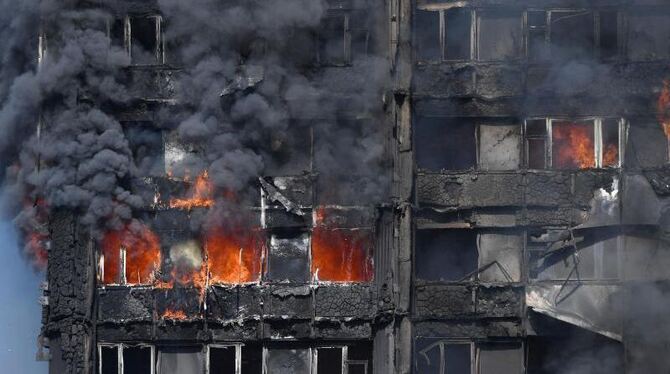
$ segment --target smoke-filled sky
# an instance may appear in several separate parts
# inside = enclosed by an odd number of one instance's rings
[[[13,373],[32,374],[47,373],[47,363],[35,361],[35,356],[37,349],[37,336],[39,335],[41,307],[38,303],[39,289],[39,284],[42,278],[41,274],[36,274],[29,263],[21,256],[21,251],[16,247],[18,242],[13,224],[3,219],[0,223],[0,242],[4,243],[4,248],[0,252],[0,261],[3,265],[3,270],[0,274],[0,301],[0,355],[0,370],[4,373]]]

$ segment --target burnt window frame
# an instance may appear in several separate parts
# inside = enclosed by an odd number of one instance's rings
[[[166,40],[164,30],[164,24],[165,22],[162,15],[158,14],[148,14],[144,15],[138,14],[126,14],[121,20],[123,24],[123,48],[130,60],[130,66],[151,66],[164,65],[166,62],[166,58],[165,54],[166,46],[165,47]],[[155,63],[138,63],[133,60],[132,51],[132,20],[136,18],[155,18],[156,36],[156,49],[154,52],[156,60]],[[109,40],[113,40],[112,31],[112,25],[116,20],[110,20],[107,25],[107,32]]]
[[[435,226],[431,225],[418,225],[414,223],[414,235],[412,235],[412,275],[414,280],[426,284],[472,284],[479,283],[480,258],[479,243],[479,230],[472,228],[468,223],[458,223],[439,225]],[[462,231],[464,230],[471,231],[474,238],[475,267],[470,271],[463,278],[454,280],[444,280],[426,279],[419,276],[416,257],[418,253],[417,246],[417,242],[418,232],[423,231],[438,231]]]
[[[626,137],[628,122],[625,118],[613,116],[586,116],[574,117],[558,116],[542,117],[532,116],[524,119],[522,132],[523,142],[523,167],[528,170],[558,170],[569,171],[595,169],[620,169],[624,166]],[[552,136],[553,122],[565,122],[563,121],[586,122],[592,122],[594,132],[593,136],[594,144],[594,166],[589,168],[582,169],[576,168],[569,168],[563,169],[555,168],[553,164],[553,147]],[[603,123],[608,120],[616,120],[618,128],[618,160],[614,166],[603,167]],[[545,143],[544,145],[545,167],[540,169],[529,167],[529,152],[530,148],[529,141],[534,139],[544,139]],[[545,121],[545,133],[543,136],[535,135],[528,135],[528,121]]]
[[[416,59],[421,62],[443,62],[448,63],[467,62],[475,60],[478,54],[476,45],[477,41],[476,25],[477,21],[477,9],[470,7],[449,7],[445,8],[425,7],[417,7],[414,12],[419,11],[434,12],[438,13],[438,25],[439,23],[437,42],[439,43],[440,55],[439,60],[434,60]],[[451,58],[446,55],[447,44],[446,37],[447,30],[446,29],[446,11],[460,9],[469,12],[470,24],[469,56],[466,58]],[[416,48],[413,52],[416,57]]]
[[[507,62],[523,60],[525,56],[525,31],[526,19],[524,11],[515,9],[505,11],[507,14],[512,13],[520,15],[518,21],[520,41],[514,56],[509,58],[485,59],[481,58],[480,55],[481,20],[481,16],[489,12],[494,12],[499,11],[495,8],[478,8],[473,10],[473,29],[472,34],[471,49],[474,50],[472,59],[477,61],[486,62]]]
[[[596,58],[603,61],[617,61],[622,59],[625,54],[624,41],[625,37],[624,26],[625,25],[624,14],[620,9],[614,8],[527,8],[523,15],[524,29],[524,52],[525,57],[529,62],[536,63],[548,63],[552,58],[551,35],[552,13],[583,12],[589,12],[593,18],[593,45],[592,58]],[[608,12],[615,12],[617,17],[616,49],[613,55],[608,57],[602,56],[601,21],[601,13],[606,13]],[[530,34],[535,31],[544,33],[544,42],[542,47],[546,55],[537,58],[533,58],[530,53]],[[530,25],[529,20],[529,12],[545,12],[545,21],[544,25]]]
[[[157,357],[156,352],[156,346],[152,344],[142,343],[133,344],[123,343],[116,343],[102,342],[97,344],[97,367],[96,374],[102,374],[102,348],[117,348],[117,363],[118,367],[117,374],[124,374],[123,355],[123,349],[127,347],[133,347],[150,348],[151,352],[150,374],[155,374],[157,369],[156,362]]]
[[[521,360],[521,367],[525,368],[525,354],[527,346],[523,340],[506,338],[495,339],[474,339],[466,337],[450,337],[428,336],[415,336],[414,339],[412,372],[416,374],[422,374],[418,372],[418,361],[420,358],[421,351],[418,351],[416,344],[419,339],[430,339],[436,341],[431,346],[436,344],[445,345],[470,345],[470,362],[471,374],[481,374],[480,360],[481,356],[480,352],[483,346],[499,344],[512,344],[519,345],[519,352]],[[439,374],[450,374],[447,362],[444,361],[445,357],[441,357],[446,365],[442,367]]]
[[[312,242],[312,234],[310,230],[305,228],[298,229],[291,229],[287,230],[283,229],[276,229],[267,231],[266,245],[263,254],[261,269],[261,276],[259,282],[266,284],[280,284],[303,285],[309,285],[314,284],[311,270],[312,264],[312,252],[311,248]],[[270,275],[271,267],[270,269],[272,250],[272,241],[275,237],[279,239],[286,239],[285,236],[287,233],[291,233],[295,235],[295,241],[304,236],[308,242],[306,248],[306,254],[307,258],[306,265],[306,281],[295,281],[284,279],[273,279]]]
[[[316,44],[315,53],[316,51],[315,61],[318,66],[325,67],[346,67],[351,66],[352,62],[351,47],[351,18],[349,12],[328,12],[323,18],[316,32]],[[338,43],[342,41],[342,62],[327,60],[321,56],[322,40],[324,33],[325,20],[330,19],[337,19],[342,18],[343,35],[341,41],[338,37]]]

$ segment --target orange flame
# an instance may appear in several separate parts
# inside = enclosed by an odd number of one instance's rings
[[[186,320],[187,316],[185,312],[181,310],[176,310],[166,309],[162,315],[161,319],[176,320]]]
[[[125,248],[126,254],[126,265],[125,269],[126,283],[131,284],[142,284],[151,283],[154,278],[154,272],[159,266],[161,257],[159,239],[155,233],[145,225],[141,223],[127,224],[123,229],[107,232],[104,237],[101,244],[104,256],[104,272],[103,283],[108,284],[115,284],[120,283],[120,256],[121,248]]]
[[[618,162],[618,146],[613,144],[608,144],[610,145],[607,145],[603,154],[603,166],[605,167],[616,166]]]
[[[552,143],[553,161],[554,167],[562,169],[569,169],[578,168],[582,169],[595,167],[595,162],[593,125],[588,123],[579,123],[559,122],[552,125]]]
[[[33,263],[38,269],[42,269],[46,268],[48,256],[47,251],[47,244],[46,244],[49,240],[49,235],[38,232],[29,232],[27,236],[25,247],[26,253],[27,251],[29,257],[32,259]]]
[[[207,258],[211,283],[237,284],[257,281],[260,275],[262,252],[262,237],[259,231],[251,229],[245,230],[241,229],[218,228],[207,231],[206,237],[208,260]]]
[[[371,230],[341,229],[330,228],[322,225],[326,216],[326,210],[322,208],[316,211],[316,226],[312,233],[312,274],[321,281],[346,282],[368,282],[372,280],[373,272],[373,264],[370,252],[373,243]]]
[[[666,79],[663,83],[663,87],[661,92],[657,100],[657,115],[658,121],[662,126],[667,139],[670,141],[670,80]]]
[[[207,170],[205,171],[197,177],[191,191],[191,198],[180,199],[176,198],[170,200],[170,208],[185,209],[191,209],[195,207],[210,207],[214,205],[213,192],[213,188],[209,179]]]

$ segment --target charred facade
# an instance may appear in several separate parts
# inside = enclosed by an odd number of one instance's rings
[[[489,374],[494,373],[655,373],[669,370],[666,306],[670,306],[668,217],[670,133],[670,6],[659,0],[427,1],[333,1],[224,4],[202,0],[189,7],[177,1],[84,1],[41,16],[38,70],[66,75],[68,91],[45,88],[37,128],[38,148],[58,147],[62,150],[34,152],[35,174],[46,176],[44,183],[35,182],[28,243],[48,259],[40,355],[50,361],[50,373],[243,373],[351,373]],[[67,76],[73,39],[84,56],[81,70]],[[103,142],[97,151],[61,158],[64,148]],[[98,40],[105,40],[106,60],[96,63]],[[85,191],[75,194],[62,180],[70,178]],[[81,124],[76,130],[59,125],[71,121]]]

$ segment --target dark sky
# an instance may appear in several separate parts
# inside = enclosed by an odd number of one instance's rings
[[[0,310],[0,372],[8,373],[42,374],[47,372],[47,362],[36,362],[35,357],[37,350],[37,337],[39,333],[41,313],[41,307],[38,303],[38,298],[40,294],[39,284],[44,275],[35,273],[33,269],[21,255],[17,247],[16,233],[11,222],[0,221],[0,242],[3,246],[0,250]]]

